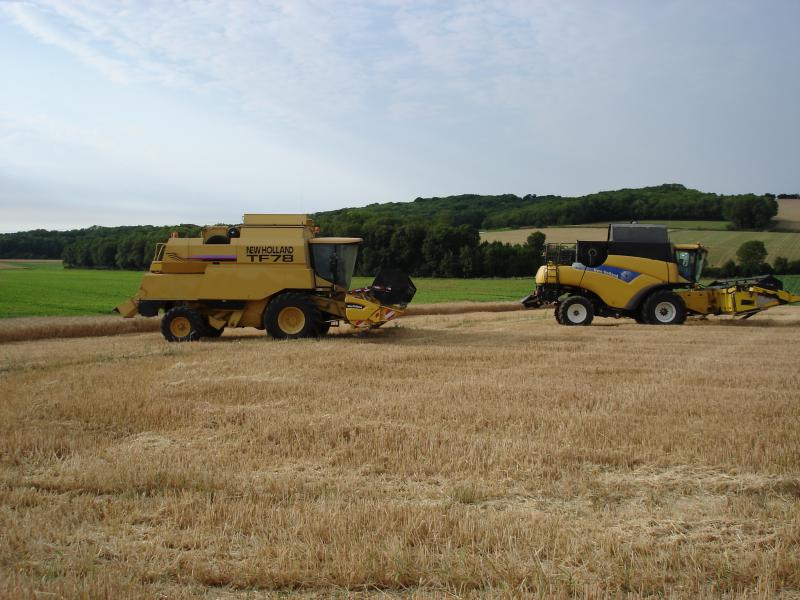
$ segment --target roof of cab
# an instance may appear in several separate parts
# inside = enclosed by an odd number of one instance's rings
[[[357,244],[362,242],[364,240],[361,238],[343,237],[319,237],[317,238],[313,238],[309,240],[309,244]]]

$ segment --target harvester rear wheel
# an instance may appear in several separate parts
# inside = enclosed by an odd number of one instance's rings
[[[654,293],[646,299],[643,309],[643,315],[648,324],[659,325],[678,325],[684,323],[686,316],[686,308],[685,303],[682,298],[673,292],[668,290],[663,290]]]
[[[594,316],[594,309],[592,303],[588,299],[581,296],[570,296],[560,303],[558,309],[559,317],[558,315],[559,323],[569,326],[579,325],[586,326],[590,325]]]
[[[205,324],[200,314],[195,310],[185,307],[180,306],[170,309],[164,316],[161,323],[161,330],[162,334],[167,341],[173,342],[196,341],[205,333]]]
[[[320,311],[308,297],[302,294],[292,293],[284,293],[272,300],[268,305],[264,315],[264,325],[267,333],[276,339],[287,339],[319,337],[322,323]]]

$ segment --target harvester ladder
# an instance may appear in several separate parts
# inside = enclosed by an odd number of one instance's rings
[[[559,280],[558,257],[556,257],[556,261],[548,261],[546,266],[547,268],[547,281],[554,281],[558,284]]]

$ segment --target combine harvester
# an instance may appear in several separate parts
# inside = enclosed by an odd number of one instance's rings
[[[246,214],[241,225],[232,227],[218,226],[204,228],[200,238],[179,238],[174,234],[166,243],[158,244],[149,272],[145,274],[137,295],[114,309],[124,317],[142,316],[153,317],[164,311],[161,330],[167,341],[190,341],[205,337],[218,337],[226,327],[253,327],[266,330],[273,338],[286,339],[324,336],[331,326],[344,322],[363,330],[379,327],[401,314],[417,290],[407,275],[391,270],[383,270],[369,287],[349,291],[361,238],[315,238],[318,229],[306,215]]]
[[[781,281],[771,276],[718,281],[706,286],[699,283],[708,250],[700,244],[673,245],[669,240],[667,227],[660,225],[611,224],[606,242],[580,241],[573,244],[547,244],[544,263],[535,276],[536,290],[520,302],[527,308],[553,305],[557,322],[564,325],[589,325],[594,317],[630,317],[641,323],[659,325],[682,324],[688,315],[729,315],[746,319],[766,309],[780,305],[800,302],[800,297],[783,290]]]

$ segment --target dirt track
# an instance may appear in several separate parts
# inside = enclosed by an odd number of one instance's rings
[[[46,339],[107,336],[142,332],[159,331],[160,319],[138,317],[131,319],[124,319],[116,315],[101,316],[59,317],[36,317],[0,319],[0,343]],[[524,310],[518,302],[503,302],[485,303],[464,302],[456,303],[419,305],[411,306],[406,312],[406,316],[458,314],[477,312],[507,312]]]
[[[64,317],[37,317],[0,319],[0,343],[52,339],[108,336],[159,331],[161,319],[137,317],[132,319],[124,319],[115,315],[102,316]],[[552,309],[524,310],[518,302],[501,302],[485,303],[463,302],[411,306],[398,322],[406,321],[412,317],[444,315],[458,315],[474,313],[498,313],[522,311],[533,320],[552,317]],[[750,320],[750,324],[756,326],[767,326],[771,323],[782,322],[796,313],[794,308],[789,307],[785,309],[773,309]],[[727,317],[711,317],[707,319],[690,319],[687,324],[696,325],[725,324],[735,326],[738,321]],[[234,331],[228,331],[225,336],[234,336],[265,335],[253,328]],[[619,324],[631,323],[626,319],[620,319]],[[343,333],[335,329],[333,333]]]

